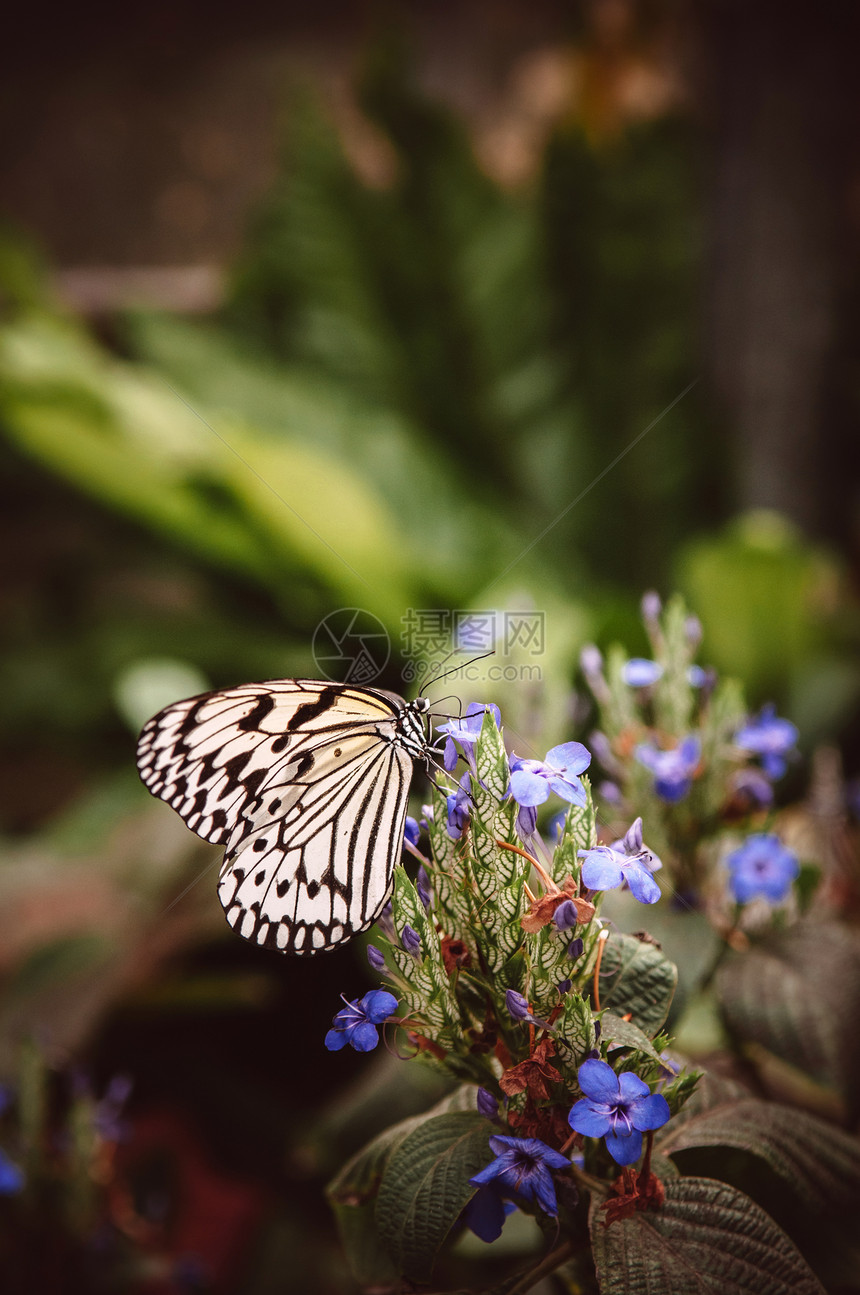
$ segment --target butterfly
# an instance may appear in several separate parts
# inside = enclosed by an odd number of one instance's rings
[[[422,697],[408,703],[396,694],[378,689],[309,680],[276,680],[208,693],[169,705],[145,724],[138,742],[137,763],[142,780],[152,794],[167,802],[200,838],[226,847],[217,890],[229,923],[242,936],[268,948],[302,956],[330,950],[370,926],[384,907],[401,850],[413,761],[430,762],[432,753],[425,728],[430,702]]]

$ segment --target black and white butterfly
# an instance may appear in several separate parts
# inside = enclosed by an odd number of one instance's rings
[[[137,761],[142,780],[151,792],[168,803],[200,838],[226,847],[217,890],[229,922],[243,937],[279,951],[304,955],[329,950],[370,926],[384,907],[401,850],[413,760],[430,762],[432,754],[425,726],[430,703],[425,697],[408,703],[395,694],[378,689],[305,680],[277,680],[208,693],[169,705],[146,724],[139,739]]]

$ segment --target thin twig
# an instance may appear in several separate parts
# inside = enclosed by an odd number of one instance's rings
[[[598,949],[593,978],[595,1011],[599,1013],[601,1010],[599,994],[599,975],[602,958],[606,942],[609,936],[609,931],[605,929],[598,935]]]

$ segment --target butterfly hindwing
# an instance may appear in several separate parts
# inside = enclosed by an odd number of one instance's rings
[[[227,847],[218,892],[230,922],[244,937],[287,952],[310,953],[330,948],[370,925],[383,906],[400,852],[413,757],[423,753],[423,731],[414,719],[406,732],[398,725],[407,705],[398,696],[377,690],[302,680],[278,680],[207,694],[168,706],[144,726],[137,751],[141,777],[152,793],[168,802],[201,838]]]
[[[369,926],[383,907],[401,847],[412,761],[397,746],[361,735],[330,742],[314,751],[315,767],[295,780],[288,765],[266,784],[264,812],[239,825],[226,853],[218,892],[230,923],[245,937],[288,952],[309,953],[331,948]]]

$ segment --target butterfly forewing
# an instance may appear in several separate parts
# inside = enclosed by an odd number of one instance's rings
[[[286,952],[311,953],[331,948],[369,926],[383,907],[400,851],[413,758],[425,755],[426,739],[416,711],[393,693],[314,681],[281,680],[208,694],[169,706],[144,727],[138,749],[138,766],[147,788],[171,805],[200,837],[227,847],[218,890],[230,923],[245,937]]]

